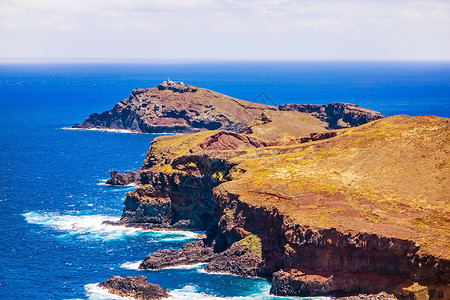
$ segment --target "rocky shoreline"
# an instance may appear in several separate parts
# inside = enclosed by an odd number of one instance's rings
[[[303,113],[306,109],[328,123],[328,128],[358,125],[352,128],[311,132],[311,123],[296,123],[295,134],[307,127],[306,134],[283,140],[263,138],[268,135],[280,137],[275,130],[286,126],[286,115],[278,119],[275,108],[261,115],[244,128],[245,133],[226,131],[200,131],[192,134],[154,138],[139,174],[139,187],[126,195],[122,217],[117,224],[152,229],[206,230],[206,239],[186,244],[180,250],[164,250],[149,254],[138,268],[143,269],[158,269],[170,266],[204,263],[206,272],[224,272],[244,276],[260,276],[272,279],[271,294],[283,296],[308,296],[331,295],[348,299],[450,299],[450,265],[448,220],[444,217],[448,210],[449,178],[450,168],[445,162],[450,152],[450,122],[447,118],[395,116],[366,123],[371,119],[353,114],[340,105],[326,107],[293,105],[282,108]],[[195,93],[199,91],[163,90],[170,93]],[[114,172],[115,181],[122,182],[122,177]],[[152,91],[140,91],[137,95]]]

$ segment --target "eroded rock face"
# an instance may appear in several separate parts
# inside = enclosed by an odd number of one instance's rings
[[[97,286],[107,289],[110,293],[121,296],[130,297],[137,299],[149,300],[158,299],[168,298],[170,295],[168,290],[158,285],[149,283],[146,277],[142,276],[134,277],[128,276],[130,277],[123,278],[119,276],[113,276],[113,277],[103,282],[102,282]]]
[[[333,299],[344,300],[395,300],[399,299],[392,294],[389,294],[385,292],[381,292],[377,294],[362,294],[350,296],[335,298]]]
[[[215,256],[208,264],[205,269],[208,272],[222,272],[235,274],[243,276],[257,276],[260,274],[259,270],[262,263],[262,257],[261,242],[259,238],[253,234],[234,243],[226,250]]]
[[[279,109],[283,111],[297,111],[311,114],[321,120],[329,123],[329,128],[334,129],[358,126],[385,117],[381,113],[371,110],[363,108],[357,105],[344,103],[332,103],[325,105],[301,104],[290,104],[280,105]]]
[[[133,192],[128,192],[125,201],[125,207],[120,222],[125,225],[132,226],[137,225],[141,227],[152,228],[172,228],[198,230],[204,230],[210,225],[214,211],[212,193],[213,186],[217,185],[218,181],[207,177],[199,176],[187,176],[181,173],[175,173],[171,174],[146,172],[141,175],[141,182],[145,183]]]
[[[388,276],[371,273],[362,273],[340,272],[306,270],[302,271],[295,269],[281,270],[273,274],[271,293],[284,296],[290,295],[301,296],[347,295],[358,294],[377,294],[383,291],[390,293],[402,294],[402,297],[409,297],[414,298],[414,293],[408,292],[405,287],[409,287],[414,284],[409,280],[394,276]],[[422,290],[427,294],[426,288],[422,286]]]
[[[126,172],[122,174],[117,171],[111,171],[110,177],[105,183],[109,185],[116,186],[122,186],[132,184],[136,184],[140,183],[140,172],[138,171],[134,171]]]
[[[147,256],[145,260],[140,264],[139,269],[161,269],[167,267],[185,265],[191,265],[201,263],[206,263],[211,261],[217,254],[213,252],[213,248],[208,246],[204,244],[204,241],[195,241],[183,245],[182,249],[177,250],[173,249],[167,250],[160,250],[151,254]]]

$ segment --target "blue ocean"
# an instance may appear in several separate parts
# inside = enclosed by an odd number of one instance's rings
[[[95,285],[115,275],[126,276],[145,275],[149,281],[169,288],[175,299],[227,298],[240,299],[276,299],[269,295],[270,283],[264,279],[204,273],[201,265],[153,271],[137,271],[137,266],[148,254],[160,249],[181,247],[183,243],[197,239],[196,232],[148,232],[137,229],[102,225],[102,220],[116,220],[120,217],[126,193],[135,187],[111,187],[103,185],[111,170],[126,171],[141,167],[146,152],[155,135],[104,131],[70,130],[72,124],[82,122],[91,112],[100,112],[111,109],[115,103],[127,97],[134,88],[154,87],[168,77],[239,98],[269,104],[300,103],[324,104],[334,102],[354,103],[381,112],[387,116],[399,114],[450,116],[450,62],[211,62],[205,63],[86,64],[0,64],[0,299],[115,299]]]

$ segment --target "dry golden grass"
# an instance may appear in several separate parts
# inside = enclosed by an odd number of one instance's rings
[[[342,231],[371,232],[386,236],[412,239],[425,246],[421,250],[441,255],[449,255],[450,221],[450,124],[449,119],[434,117],[418,117],[396,116],[376,121],[359,127],[344,130],[335,138],[306,144],[292,148],[287,153],[245,160],[238,167],[248,171],[231,182],[225,183],[223,187],[242,195],[242,199],[254,205],[274,206],[283,213],[293,218],[299,223],[319,228],[334,227]],[[280,150],[278,146],[267,149],[275,153]]]
[[[268,111],[263,114],[271,121],[269,122],[260,122],[254,121],[250,126],[252,133],[249,135],[265,141],[276,141],[287,142],[293,139],[297,139],[301,137],[309,137],[311,133],[318,133],[326,130],[328,123],[322,121],[308,114],[295,111]]]

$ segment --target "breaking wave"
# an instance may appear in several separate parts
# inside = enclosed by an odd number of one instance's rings
[[[198,235],[199,233],[187,231],[151,231],[138,228],[103,224],[104,221],[119,221],[118,217],[102,215],[62,215],[51,213],[30,212],[22,214],[28,223],[41,225],[64,233],[64,236],[71,236],[79,238],[84,238],[102,240],[106,241],[111,240],[121,239],[128,236],[134,236],[138,234],[145,234],[150,238],[162,242],[185,242],[199,238]]]
[[[102,223],[106,220],[111,221],[119,221],[118,217],[107,216],[103,215],[62,215],[51,213],[45,213],[30,212],[22,214],[27,222],[31,224],[36,224],[51,228],[58,231],[65,233],[65,236],[73,236],[83,238],[87,238],[105,240],[111,240],[120,239],[127,236],[133,236],[144,230],[138,228],[133,228],[122,226],[116,226],[104,224]]]

